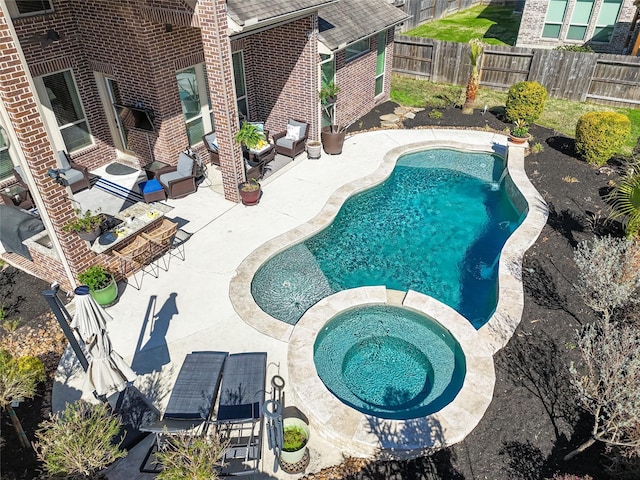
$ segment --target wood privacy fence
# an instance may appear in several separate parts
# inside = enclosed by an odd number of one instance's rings
[[[621,55],[601,54],[502,46],[490,46],[485,49],[480,66],[480,85],[500,90],[505,90],[518,81],[535,81],[544,85],[551,97],[577,101],[591,101],[615,106],[640,107],[640,57]],[[470,74],[469,45],[465,43],[447,42],[431,39],[398,35],[395,39],[393,73],[429,80],[433,82],[466,85]]]

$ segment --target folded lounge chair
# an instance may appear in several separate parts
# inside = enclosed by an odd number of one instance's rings
[[[218,434],[230,441],[224,459],[226,465],[220,474],[225,476],[249,474],[258,470],[262,447],[261,443],[263,426],[262,406],[265,400],[265,390],[267,354],[262,352],[258,353],[248,353],[230,354],[225,363],[215,424]]]
[[[156,439],[146,455],[140,468],[140,472],[151,473],[158,473],[162,468],[150,459],[154,452],[162,447],[163,436],[183,432],[195,435],[202,433],[206,422],[210,417],[214,405],[216,401],[223,367],[228,356],[228,352],[194,352],[187,355],[176,380],[165,411],[160,421],[141,426],[140,431],[155,433]]]

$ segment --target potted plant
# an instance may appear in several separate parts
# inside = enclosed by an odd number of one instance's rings
[[[305,454],[310,434],[309,426],[304,420],[294,417],[283,418],[283,445],[279,460],[290,465],[296,464],[302,460]]]
[[[320,96],[322,107],[327,115],[331,120],[331,125],[322,127],[321,132],[321,140],[325,153],[332,155],[341,154],[344,141],[346,134],[346,126],[339,126],[336,122],[336,98],[339,88],[333,81],[326,82],[320,91]]]
[[[514,121],[514,127],[511,129],[509,137],[512,142],[516,144],[523,144],[528,141],[530,137],[529,133],[529,127],[526,121],[519,119]]]
[[[242,146],[246,147],[248,149],[257,150],[266,140],[264,133],[258,129],[256,125],[243,121],[241,127],[234,138],[235,141]]]
[[[97,212],[94,215],[90,210],[86,210],[82,215],[80,209],[75,210],[77,216],[75,219],[71,220],[64,225],[62,229],[66,232],[76,232],[81,239],[91,242],[96,239],[100,234],[101,230],[101,225],[105,219],[104,215]]]
[[[321,156],[321,142],[316,140],[312,140],[307,142],[307,155],[309,159],[319,159]]]
[[[319,93],[321,101],[323,105],[334,104],[336,101],[338,92],[339,93],[340,89],[332,79],[322,85]]]
[[[243,204],[248,206],[255,205],[259,202],[261,195],[261,185],[257,180],[252,178],[242,182],[238,185],[239,191]]]
[[[99,305],[106,306],[113,304],[118,296],[117,284],[112,274],[100,263],[89,268],[78,274],[78,280],[82,285],[86,285],[89,289],[91,295]]]

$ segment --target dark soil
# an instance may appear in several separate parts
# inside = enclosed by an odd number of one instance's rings
[[[588,437],[591,419],[581,413],[567,377],[569,362],[577,356],[574,348],[577,328],[594,320],[594,316],[574,291],[572,280],[576,274],[572,250],[579,241],[613,229],[603,219],[609,211],[603,198],[615,173],[603,173],[576,158],[573,151],[573,140],[548,129],[532,126],[532,144],[540,143],[545,151],[528,154],[525,164],[528,176],[549,205],[550,214],[548,222],[534,246],[525,255],[523,276],[525,291],[525,308],[521,323],[508,345],[495,355],[496,379],[493,401],[480,423],[464,441],[448,449],[408,462],[368,462],[361,460],[347,460],[344,464],[309,475],[307,479],[440,479],[444,480],[501,479],[540,480],[559,472],[591,475],[595,479],[607,478],[602,449],[597,445],[566,463],[561,458]],[[40,280],[9,267],[1,272],[0,297],[5,306],[12,305],[12,316],[21,316],[27,323],[39,321],[37,316],[48,309],[40,293],[49,287]],[[442,118],[435,118],[430,109],[417,113],[414,119],[404,121],[405,128],[450,127],[488,129],[502,132],[509,126],[501,121],[500,110],[463,115],[457,107],[441,108]],[[2,478],[35,478],[36,463],[32,456],[20,449],[11,424],[3,412],[2,421]],[[23,404],[16,410],[30,439],[34,439],[34,430],[48,410],[49,381],[39,396]],[[395,104],[386,102],[352,125],[350,132],[380,128],[379,115],[393,112]]]

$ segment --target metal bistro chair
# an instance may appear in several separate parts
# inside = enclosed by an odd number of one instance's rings
[[[178,224],[164,218],[158,226],[140,235],[150,243],[150,259],[156,262],[157,267],[160,268],[159,260],[162,258],[164,265],[163,271],[168,271],[169,265],[165,257],[165,255],[172,247],[176,233],[178,229]]]
[[[121,249],[113,251],[113,254],[120,259],[120,267],[122,275],[126,277],[129,271],[137,284],[133,287],[140,291],[144,274],[150,274],[158,279],[158,270],[157,265],[154,269],[154,264],[150,263],[151,255],[151,243],[141,235],[137,235],[133,241]],[[135,277],[138,272],[142,273],[139,280]]]

